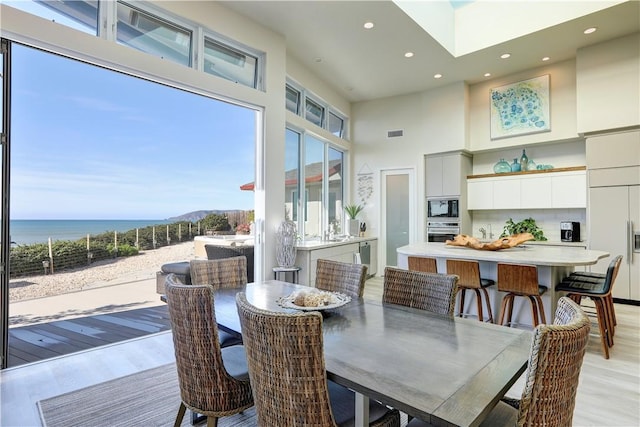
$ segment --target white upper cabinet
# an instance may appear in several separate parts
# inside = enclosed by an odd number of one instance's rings
[[[468,209],[473,210],[528,209],[586,208],[587,183],[585,170],[570,170],[570,171],[484,177],[480,178],[467,178]]]
[[[426,193],[426,197],[460,196],[462,194],[461,185],[464,182],[463,177],[465,177],[469,168],[463,168],[463,162],[471,163],[468,157],[461,153],[427,156],[425,161]]]

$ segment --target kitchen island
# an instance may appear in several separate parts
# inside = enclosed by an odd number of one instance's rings
[[[596,264],[600,259],[608,257],[609,253],[604,251],[590,250],[581,250],[574,248],[533,245],[524,244],[516,247],[495,251],[478,250],[460,246],[450,246],[443,243],[422,242],[397,248],[399,268],[408,268],[408,256],[436,257],[438,272],[446,274],[446,259],[479,260],[481,277],[497,281],[497,263],[505,263],[535,265],[538,270],[538,282],[549,288],[542,297],[547,321],[551,323],[556,307],[557,301],[561,294],[555,292],[555,286],[578,266],[587,266]],[[532,325],[529,303],[523,298],[516,298],[514,306],[514,321],[520,324]],[[505,294],[497,291],[497,285],[488,288],[491,300],[494,318],[498,319],[501,301]],[[468,298],[465,304],[465,313],[476,314],[475,305],[472,299]]]

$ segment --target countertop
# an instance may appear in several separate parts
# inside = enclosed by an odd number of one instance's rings
[[[339,246],[368,241],[377,240],[377,237],[349,237],[342,239],[336,239],[335,241],[315,240],[306,240],[298,242],[296,246],[297,250],[302,251],[306,251],[319,249]]]
[[[478,250],[466,247],[445,245],[444,243],[435,243],[424,242],[399,247],[397,253],[409,256],[429,256],[437,258],[472,259],[480,261],[499,262],[553,266],[573,266],[594,265],[599,259],[609,257],[609,252],[594,250],[576,250],[570,247],[549,246],[524,244],[516,247],[494,251]]]

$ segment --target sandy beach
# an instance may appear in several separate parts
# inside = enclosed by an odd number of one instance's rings
[[[147,251],[141,251],[139,255],[96,262],[87,267],[45,275],[24,277],[11,280],[9,294],[11,303],[38,298],[48,297],[106,286],[115,280],[121,283],[129,281],[137,281],[155,278],[156,273],[164,263],[182,261],[194,259],[194,243],[191,241]]]

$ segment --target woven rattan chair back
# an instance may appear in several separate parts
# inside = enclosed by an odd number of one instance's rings
[[[237,257],[209,260],[190,260],[190,269],[191,281],[193,285],[210,285],[215,289],[240,287],[247,284],[247,277],[246,256],[235,256]]]
[[[210,244],[206,244],[205,249],[207,257],[210,260],[228,258],[240,256],[245,256],[247,265],[247,278],[248,282],[254,282],[254,246],[226,246]]]
[[[238,293],[236,299],[247,356],[250,377],[256,404],[257,424],[262,427],[301,426],[335,426],[329,398],[323,349],[322,316],[319,312],[281,313],[266,311],[255,307],[248,302],[244,293]]]
[[[386,267],[384,277],[383,302],[417,308],[444,315],[453,315],[458,287],[458,276],[405,270],[392,267]]]
[[[318,259],[316,271],[315,287],[322,290],[334,292],[340,292],[350,296],[359,298],[363,296],[367,270],[367,266],[362,264],[354,264],[322,259]]]
[[[589,337],[590,321],[578,304],[563,296],[559,300],[553,325],[539,325],[535,327],[525,380],[525,384],[520,403],[517,426],[571,426],[580,371]]]
[[[437,273],[437,264],[435,258],[422,257],[408,256],[408,269],[413,271],[417,271],[433,273]]]
[[[190,409],[213,419],[241,412],[253,405],[253,401],[250,383],[230,376],[224,366],[218,338],[218,330],[214,310],[213,287],[205,285],[198,286],[177,284],[174,275],[170,273],[166,280],[166,295],[173,336],[174,347],[182,404],[180,410],[184,416],[184,406]]]

